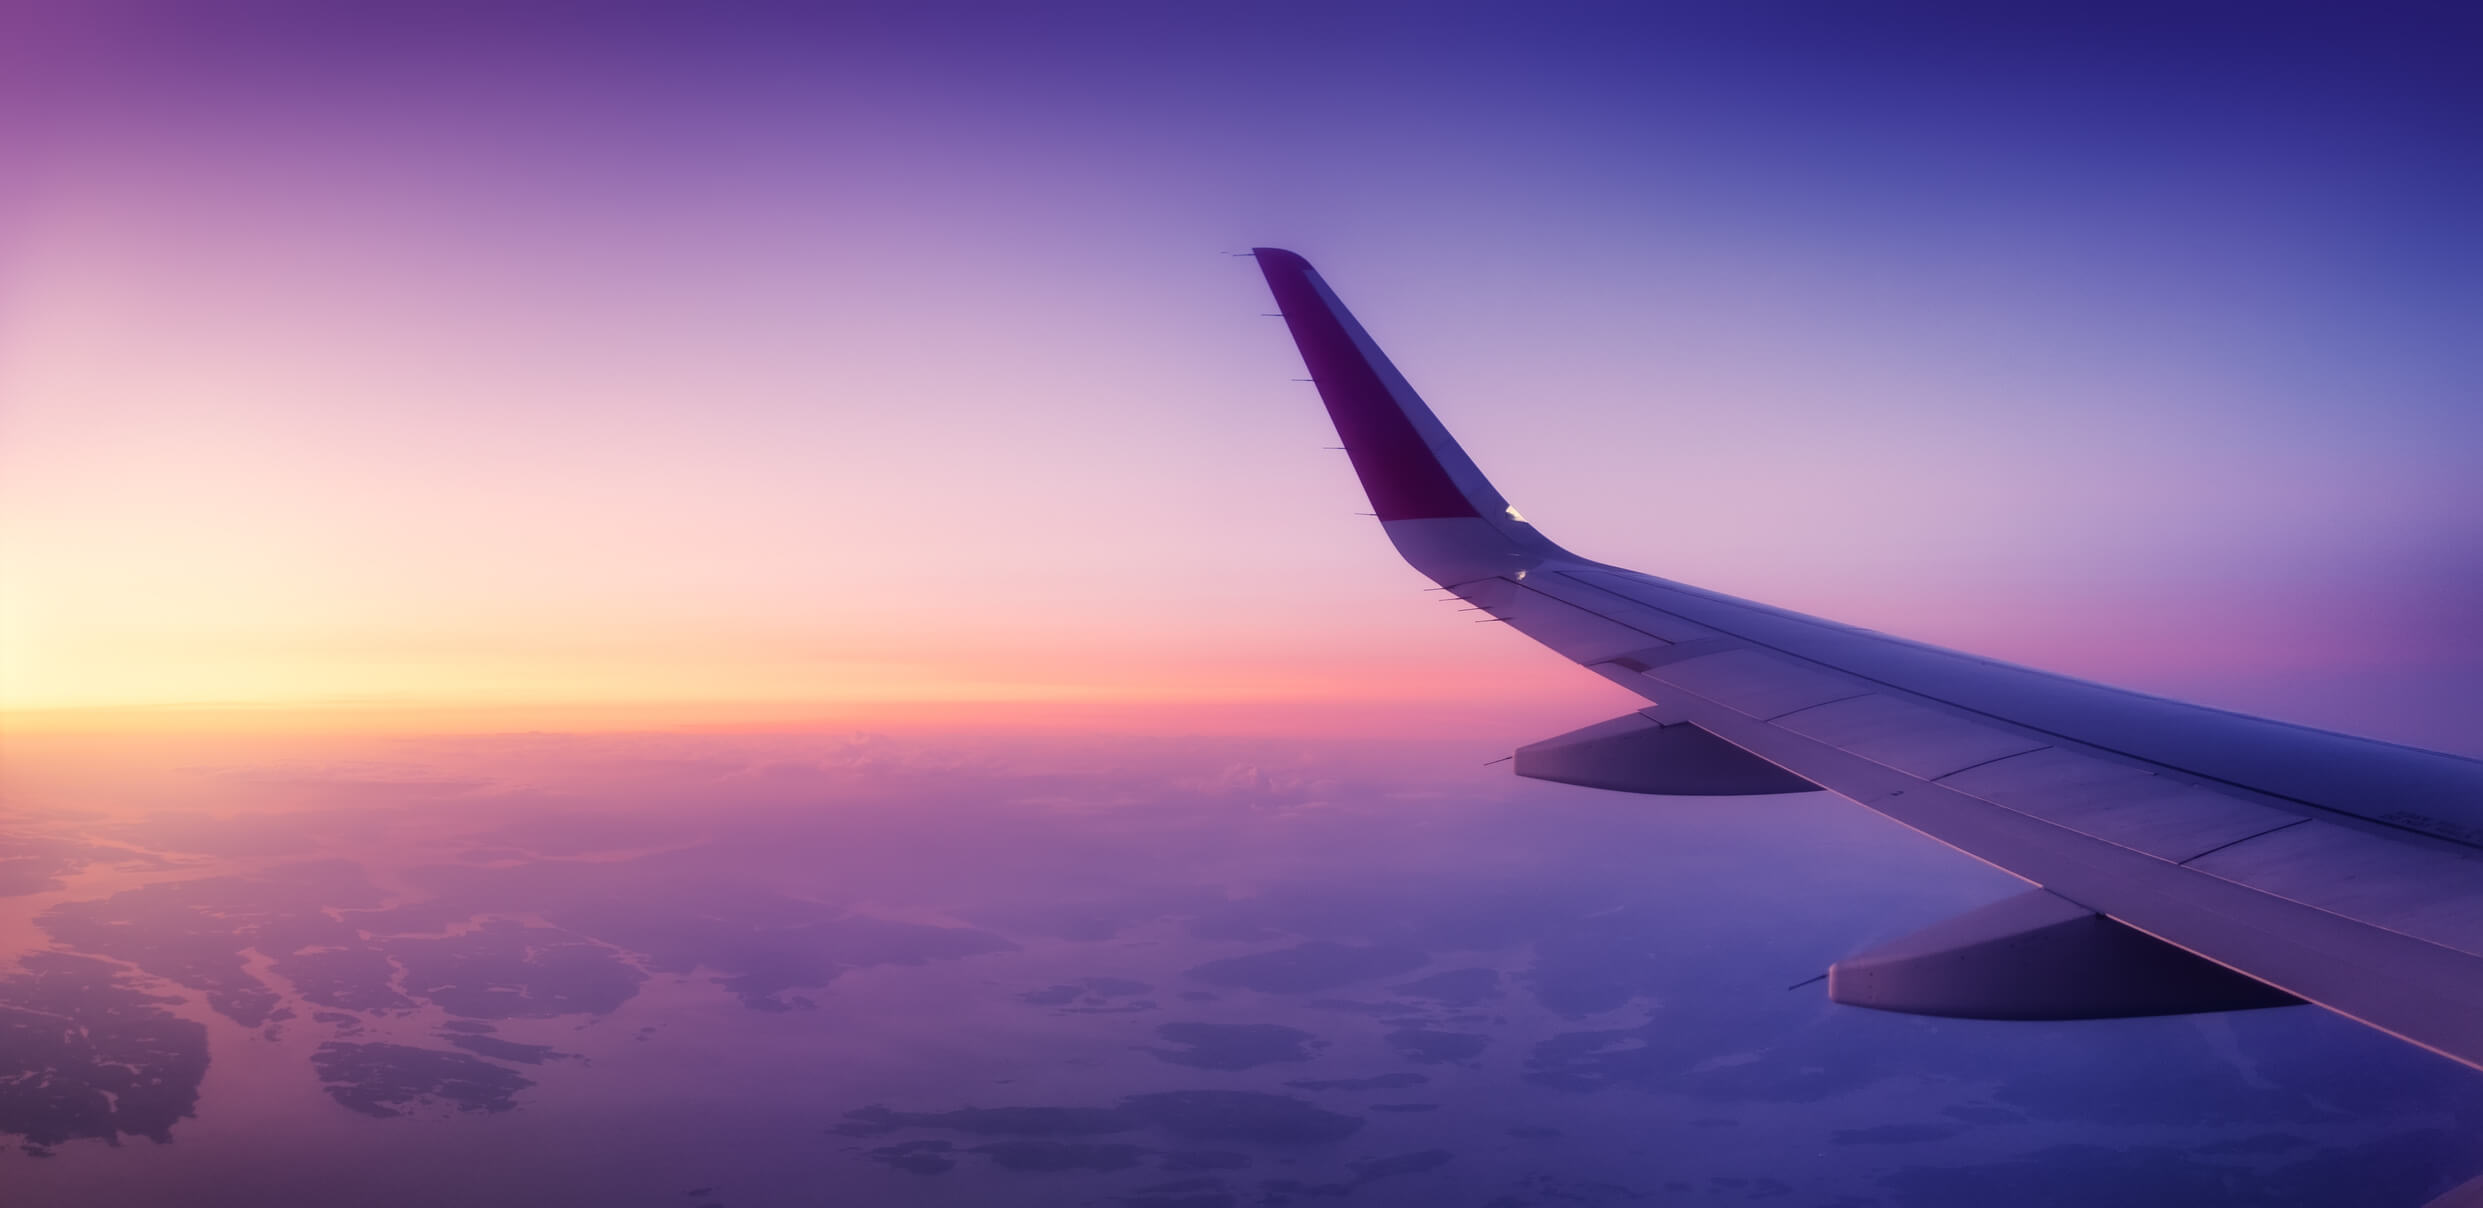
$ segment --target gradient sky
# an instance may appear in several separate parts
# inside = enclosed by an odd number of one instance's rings
[[[1584,722],[1629,702],[1531,643],[1428,604],[1371,523],[1250,262],[1223,254],[1263,243],[1310,256],[1528,517],[1586,555],[1890,631],[2151,690],[2471,753],[2483,747],[2483,74],[2452,8],[2092,7],[2037,18],[2014,6],[1250,4],[1060,6],[243,4],[33,6],[4,18],[0,282],[0,698],[21,726],[203,725],[229,715],[323,726],[754,724],[837,714],[997,710],[1118,725],[1504,728],[1520,713]]]

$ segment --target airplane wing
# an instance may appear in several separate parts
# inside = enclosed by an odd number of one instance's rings
[[[1294,252],[1262,247],[1254,253],[1383,528],[1406,560],[1445,589],[1652,703],[1641,712],[1520,749],[1521,775],[1627,791],[1691,796],[1829,790],[2031,883],[2029,891],[1834,965],[1828,991],[1839,1002],[1921,1014],[2020,1019],[2104,1018],[2311,1002],[2479,1069],[2483,1053],[2483,762],[2206,708],[1996,662],[1761,605],[1573,555],[1539,534],[1489,483],[1311,266]]]

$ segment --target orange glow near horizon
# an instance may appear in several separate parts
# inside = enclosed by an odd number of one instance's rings
[[[400,691],[270,692],[265,696],[121,701],[0,709],[0,731],[18,734],[303,734],[689,730],[760,731],[830,728],[1258,734],[1394,737],[1503,732],[1513,717],[1575,715],[1580,708],[1635,708],[1632,698],[1560,661],[1502,641],[1496,658],[1478,649],[1467,659],[1343,661],[1324,667],[1219,664],[1206,660],[1168,666],[1136,658],[1069,666],[1028,660],[985,665],[981,681],[957,678],[952,668],[928,664],[838,664],[814,659],[768,668],[731,663],[662,665],[625,657],[606,664],[511,658],[496,664],[424,663],[396,680],[365,679]],[[370,666],[318,664],[313,670],[345,684]]]

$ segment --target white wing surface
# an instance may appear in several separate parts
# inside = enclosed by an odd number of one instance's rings
[[[1993,1018],[2100,1018],[2311,1002],[2475,1067],[2483,1055],[2483,762],[2210,709],[2009,665],[1784,611],[1581,558],[1542,537],[1499,495],[1305,260],[1279,248],[1254,252],[1383,528],[1412,566],[1475,606],[1651,702],[1644,712],[1521,749],[1520,774],[1629,791],[1695,795],[1830,790],[2031,883],[2029,892],[1836,964],[1828,988],[1838,1001],[1899,1011]]]

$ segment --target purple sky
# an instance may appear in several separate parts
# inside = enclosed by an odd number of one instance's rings
[[[1614,701],[1548,653],[1427,610],[1371,525],[1250,267],[1218,253],[1271,244],[1310,256],[1528,517],[1587,555],[1921,638],[2172,694],[2472,753],[2483,712],[2483,482],[2473,471],[2483,366],[2483,104],[2469,22],[2441,8],[2102,7],[2046,18],[1969,6],[1350,6],[1253,3],[1107,6],[405,5],[97,5],[11,16],[7,282],[0,339],[0,539],[24,572],[0,633],[11,707],[425,708],[452,728],[497,708],[727,722],[897,701],[1265,708],[1350,699],[1382,720],[1519,698],[1583,722]]]

